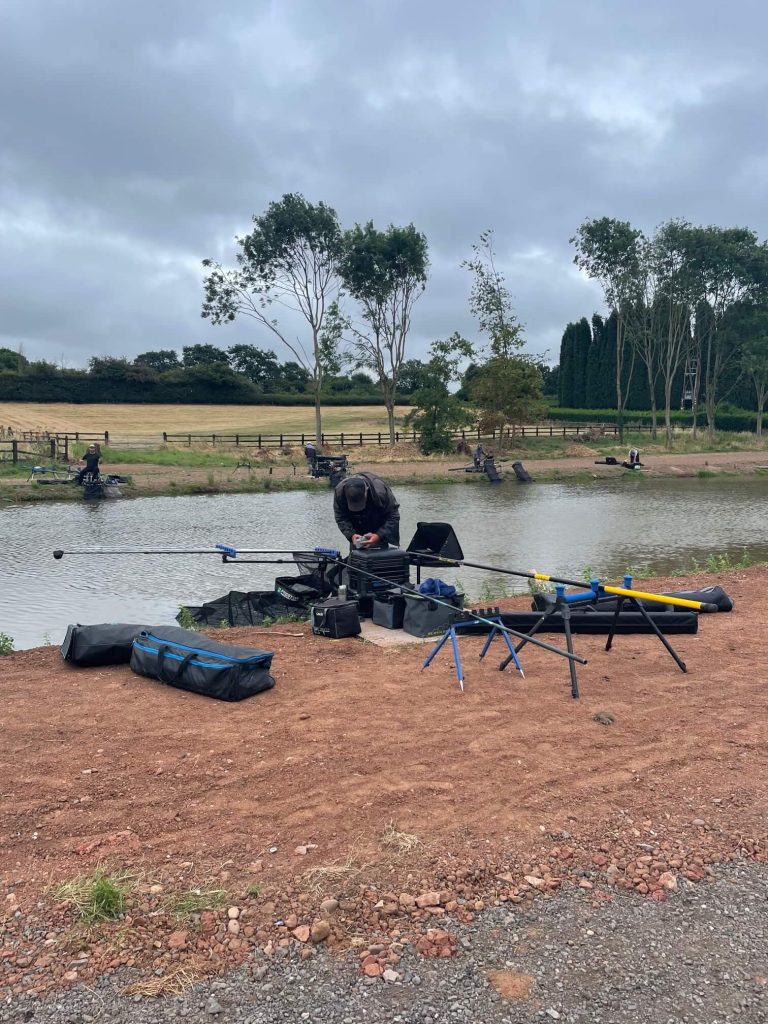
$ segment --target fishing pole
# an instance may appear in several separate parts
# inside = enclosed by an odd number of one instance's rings
[[[612,596],[631,598],[686,608],[704,612],[715,612],[719,609],[715,604],[656,594],[643,591],[599,583],[597,589]],[[586,587],[596,590],[588,583],[531,571],[522,571],[463,560],[455,560],[436,555],[428,556],[449,567],[457,567],[464,566],[546,582],[581,588]]]
[[[65,555],[101,555],[105,554],[152,555],[209,554],[215,554],[226,560],[236,557],[238,553],[235,549],[227,545],[217,545],[213,548],[180,548],[152,549],[132,548],[106,549],[75,549],[67,550],[57,549],[52,552],[55,559],[60,559]],[[318,557],[312,549],[293,548],[289,549],[260,549],[240,549],[239,554],[289,554],[308,558],[314,560]]]

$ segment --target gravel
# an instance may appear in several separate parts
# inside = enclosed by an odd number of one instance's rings
[[[712,884],[681,883],[680,890],[661,903],[630,894],[606,899],[573,888],[520,909],[493,908],[482,912],[471,925],[458,928],[459,954],[449,959],[424,959],[408,948],[397,966],[398,982],[361,977],[354,954],[341,958],[320,951],[304,963],[294,956],[272,961],[257,953],[249,965],[218,981],[197,985],[178,998],[150,999],[121,997],[119,988],[136,979],[130,972],[88,988],[79,985],[41,1001],[21,996],[0,1005],[0,1022],[158,1024],[174,1021],[267,1024],[307,1021],[311,1024],[547,1024],[552,1021],[594,1024],[761,1024],[768,1021],[768,866],[744,863],[722,869]],[[525,999],[502,999],[488,979],[488,972],[520,982],[531,991]]]

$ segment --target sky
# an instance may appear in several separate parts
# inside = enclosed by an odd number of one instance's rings
[[[252,217],[289,191],[332,205],[344,227],[372,219],[377,227],[412,223],[428,237],[431,265],[428,285],[414,311],[409,355],[423,357],[431,341],[456,331],[480,341],[468,307],[470,277],[460,266],[483,230],[489,229],[530,350],[556,360],[565,323],[602,308],[601,293],[573,267],[570,239],[585,217],[617,216],[649,232],[667,218],[750,228],[768,237],[768,63],[764,58],[768,8],[756,0],[647,0],[641,5],[618,0],[333,0],[161,0],[117,4],[96,0],[3,0],[0,15],[0,345],[68,366],[83,366],[92,355],[134,356],[143,351],[201,343],[275,346],[273,337],[249,321],[216,327],[200,317],[204,257],[231,263],[235,237],[248,232]]]

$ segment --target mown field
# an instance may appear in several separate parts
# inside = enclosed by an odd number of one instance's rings
[[[0,424],[13,430],[102,432],[106,430],[117,437],[147,437],[165,432],[226,433],[278,433],[309,432],[314,430],[314,409],[310,406],[176,405],[33,403],[7,403],[0,403]],[[377,431],[386,429],[386,412],[383,406],[337,406],[324,409],[323,426],[327,432],[354,431]],[[408,411],[408,407],[398,407],[397,413],[400,423]]]

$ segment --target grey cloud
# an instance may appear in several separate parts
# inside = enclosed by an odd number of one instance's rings
[[[757,2],[619,5],[608,0],[486,0],[480,3],[307,1],[251,3],[239,0],[217,7],[196,0],[116,6],[95,0],[7,0],[0,15],[0,90],[7,99],[0,113],[0,344],[24,343],[27,353],[79,363],[104,350],[132,355],[148,347],[177,347],[194,341],[273,343],[241,324],[218,330],[199,318],[202,257],[230,258],[235,234],[247,231],[250,217],[284,192],[297,190],[335,206],[343,223],[372,219],[378,224],[413,222],[429,237],[434,271],[414,316],[414,353],[423,354],[430,340],[456,330],[474,336],[466,301],[469,281],[459,265],[482,229],[493,226],[500,258],[532,349],[555,355],[565,321],[593,312],[601,299],[593,286],[574,273],[568,240],[584,216],[617,215],[648,229],[672,215],[707,222],[748,224],[765,237],[768,155],[760,127],[767,97],[762,45],[768,15]]]

